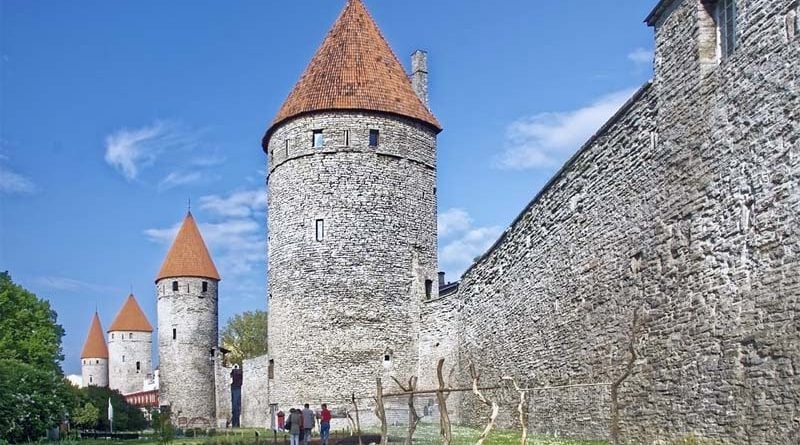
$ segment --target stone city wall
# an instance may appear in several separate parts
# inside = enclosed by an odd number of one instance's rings
[[[127,394],[142,391],[145,379],[148,374],[152,374],[152,332],[111,331],[108,335],[107,340],[109,354],[108,369],[108,385],[110,389],[118,390],[121,394]],[[139,366],[137,371],[137,362]]]
[[[243,378],[241,393],[241,414],[240,423],[242,427],[257,428],[266,428],[270,427],[270,396],[269,392],[270,386],[268,377],[269,359],[269,355],[264,355],[255,358],[244,360],[242,368]],[[289,410],[284,410],[287,414]]]
[[[713,17],[709,4],[693,0],[677,1],[656,21],[656,79],[571,159],[522,213],[492,249],[464,274],[458,297],[463,306],[458,337],[462,384],[469,358],[475,362],[487,385],[510,373],[529,386],[612,382],[624,372],[631,338],[637,355],[632,374],[619,388],[621,437],[635,443],[656,443],[694,433],[735,443],[792,444],[800,442],[797,408],[800,404],[800,332],[797,328],[800,309],[800,223],[800,42],[787,33],[787,14],[794,6],[792,1],[754,0],[737,2],[737,50],[721,63],[715,56]],[[537,433],[604,438],[609,437],[611,401],[609,387],[598,386],[531,393],[529,427]],[[461,420],[477,424],[486,407],[464,396]],[[502,424],[514,424],[513,392],[492,395],[503,400]]]

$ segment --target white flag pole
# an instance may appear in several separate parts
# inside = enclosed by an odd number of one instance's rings
[[[111,403],[110,397],[109,396],[108,403],[108,416],[110,424],[110,432],[113,433],[113,407]]]

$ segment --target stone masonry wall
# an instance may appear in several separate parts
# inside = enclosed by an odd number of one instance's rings
[[[233,367],[223,366],[220,353],[215,363],[215,386],[216,394],[215,398],[216,404],[216,412],[217,426],[224,427],[232,422],[232,400],[231,387],[232,379],[231,374]]]
[[[83,386],[88,386],[109,387],[109,368],[108,359],[104,358],[82,358],[81,361],[82,378]]]
[[[734,443],[793,444],[800,442],[800,378],[796,371],[800,358],[800,277],[797,272],[800,261],[800,41],[787,33],[786,17],[794,2],[781,0],[737,0],[737,48],[730,58],[720,61],[716,54],[713,10],[698,0],[676,0],[656,23],[655,81],[572,158],[522,213],[492,249],[464,274],[458,297],[463,303],[458,338],[461,370],[466,369],[468,358],[474,360],[487,384],[508,373],[530,386],[613,381],[624,370],[627,343],[633,338],[638,357],[631,375],[619,389],[622,438],[632,443],[659,443],[693,433]],[[530,428],[537,432],[582,437],[609,437],[610,398],[607,386],[535,393],[530,401]],[[465,396],[461,419],[474,423],[486,407]],[[513,394],[503,393],[503,424],[512,423]]]
[[[108,388],[117,390],[124,394],[142,391],[145,379],[148,374],[152,374],[152,332],[113,331],[108,333],[107,341],[109,354],[108,369]]]
[[[216,411],[215,360],[218,343],[218,282],[207,278],[181,277],[163,279],[156,283],[158,296],[158,325],[160,385],[160,405],[171,405],[172,414],[179,426],[216,426]],[[172,282],[178,281],[178,291],[173,291]],[[202,282],[207,282],[207,292],[202,292]]]
[[[269,407],[270,401],[269,392],[270,388],[268,376],[269,356],[264,355],[250,359],[244,360],[242,368],[243,372],[243,376],[241,400],[241,412],[240,423],[242,427],[257,428],[268,428],[270,425],[270,414]]]
[[[430,299],[437,296],[435,164],[436,134],[431,128],[408,119],[388,115],[344,112],[318,113],[292,119],[275,130],[269,139],[269,281],[270,285],[269,338],[270,356],[275,360],[275,377],[269,397],[282,408],[308,403],[315,405],[325,402],[335,408],[346,405],[352,393],[363,397],[374,393],[375,379],[381,377],[386,387],[394,387],[390,376],[406,379],[417,372],[420,304],[426,297],[426,279],[430,282]],[[312,130],[323,129],[324,148],[312,148]],[[369,129],[380,130],[378,147],[369,147]],[[316,220],[324,220],[324,240],[316,240]]]

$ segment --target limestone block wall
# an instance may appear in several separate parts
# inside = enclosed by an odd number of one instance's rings
[[[484,383],[511,373],[530,386],[613,381],[623,370],[635,312],[638,317],[634,339],[638,357],[631,376],[620,388],[622,439],[636,443],[656,443],[694,433],[735,443],[792,444],[800,442],[797,409],[800,404],[800,378],[795,370],[800,359],[799,303],[800,213],[800,43],[785,32],[791,1],[759,0],[737,1],[737,50],[721,63],[716,57],[714,23],[707,7],[695,0],[676,0],[656,24],[656,68],[654,81],[572,158],[522,213],[492,249],[464,274],[459,293],[463,306],[458,337],[462,371],[470,357],[484,374]],[[537,393],[530,401],[530,428],[537,432],[582,437],[608,437],[610,400],[608,388],[596,387]],[[474,423],[484,407],[464,396],[462,419]],[[504,424],[512,423],[513,395],[504,392]]]
[[[220,354],[218,354],[215,364],[215,386],[216,416],[219,426],[225,427],[226,423],[230,423],[232,419],[232,401],[231,386],[232,380],[231,373],[233,368],[228,366],[223,365]]]
[[[142,391],[146,376],[152,373],[152,333],[148,332],[110,331],[107,340],[109,354],[108,369],[108,388],[117,390],[124,394]]]
[[[158,325],[160,385],[160,404],[170,405],[177,422],[193,422],[199,426],[216,424],[216,376],[215,367],[218,342],[218,282],[210,279],[192,277],[165,278],[156,283],[158,295]],[[173,291],[173,282],[178,282],[178,291]],[[207,283],[207,292],[202,292],[203,282]]]
[[[418,389],[423,390],[434,389],[438,387],[438,380],[436,374],[436,368],[440,358],[445,358],[443,376],[447,382],[455,382],[458,376],[457,370],[460,365],[458,353],[458,336],[462,305],[456,293],[424,302],[421,308],[422,320],[420,327],[419,350]],[[420,414],[430,413],[424,421],[438,421],[438,411],[430,408],[437,404],[436,398],[429,396],[418,396],[418,403]],[[451,393],[448,399],[448,412],[455,420],[459,418],[460,399],[463,394],[457,393]],[[407,379],[402,382],[407,385]]]
[[[269,356],[265,355],[251,359],[244,360],[242,367],[243,373],[243,379],[241,393],[241,415],[240,422],[242,427],[259,428],[268,428],[270,425],[270,413],[269,409],[270,399],[270,382],[268,378]],[[284,410],[287,414],[289,410]]]
[[[374,393],[375,379],[380,376],[388,388],[392,374],[403,380],[417,372],[420,305],[425,298],[437,298],[435,154],[435,130],[411,120],[387,115],[343,112],[314,114],[294,119],[277,128],[270,137],[268,190],[269,208],[270,355],[274,362],[275,378],[270,396],[280,407],[327,403],[334,408],[347,402],[352,394],[367,395]],[[322,130],[325,142],[322,148],[311,147],[313,130]],[[379,130],[378,146],[369,147],[369,130]],[[317,241],[317,220],[324,222],[324,239]]]
[[[109,387],[109,366],[108,359],[104,358],[81,358],[81,364],[82,378],[83,386],[88,386]]]

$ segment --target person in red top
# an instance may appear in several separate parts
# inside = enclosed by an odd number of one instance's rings
[[[328,445],[328,441],[330,429],[331,412],[327,408],[326,403],[321,405],[322,410],[319,416],[320,422],[320,431],[321,445]]]

